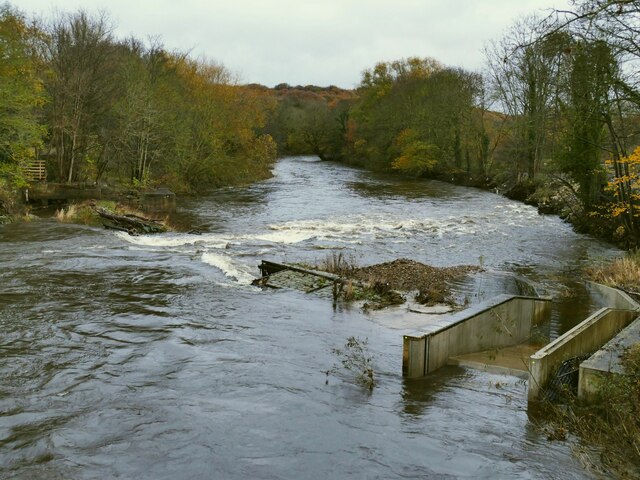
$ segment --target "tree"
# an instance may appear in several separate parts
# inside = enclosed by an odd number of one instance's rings
[[[158,43],[153,43],[147,48],[138,40],[132,38],[118,45],[118,81],[123,87],[122,93],[113,105],[112,112],[115,128],[111,130],[111,137],[104,144],[104,150],[110,152],[105,158],[113,158],[122,171],[135,185],[143,186],[149,183],[152,173],[151,167],[154,162],[162,162],[173,149],[175,135],[180,124],[174,124],[175,118],[180,113],[179,103],[180,82],[176,72],[175,61]]]
[[[602,158],[605,147],[603,143],[605,131],[604,130],[610,104],[609,99],[613,80],[616,76],[617,64],[607,43],[601,42],[578,42],[572,49],[570,67],[567,82],[565,99],[562,108],[566,124],[563,147],[558,156],[561,171],[569,174],[579,187],[578,193],[584,207],[588,210],[601,201],[600,195],[602,184]]]
[[[45,96],[41,82],[37,75],[37,60],[34,43],[38,38],[38,32],[33,28],[28,26],[24,16],[6,4],[0,7],[0,178],[12,185],[18,185],[24,182],[21,168],[34,158],[36,149],[42,145],[45,129],[40,122],[40,111],[45,102]]]
[[[536,17],[530,17],[515,24],[509,32],[500,40],[491,44],[485,51],[488,63],[490,82],[494,97],[500,109],[510,117],[511,138],[513,147],[512,155],[515,159],[515,175],[518,180],[525,174],[531,181],[542,169],[543,161],[548,155],[551,125],[557,115],[558,88],[566,60],[565,56],[571,39],[562,32],[546,35],[540,33],[549,27],[540,23]]]
[[[320,159],[325,160],[339,157],[345,128],[347,103],[335,102],[331,105],[323,99],[310,99],[300,104],[299,108],[291,109],[287,119],[289,134],[287,140],[288,151],[317,155]]]
[[[432,59],[411,58],[388,63],[379,63],[372,69],[364,72],[359,89],[360,98],[351,112],[347,133],[348,147],[360,162],[377,169],[394,169],[417,175],[433,174],[438,175],[464,172],[470,176],[473,170],[481,170],[483,146],[478,144],[479,127],[483,126],[478,121],[477,112],[483,87],[480,75],[462,69],[445,67]]]
[[[51,127],[50,145],[56,155],[59,179],[70,182],[76,179],[87,158],[101,147],[100,130],[101,122],[108,113],[117,96],[120,85],[115,79],[114,51],[110,28],[104,16],[91,17],[83,10],[75,14],[63,15],[56,19],[48,29],[48,33],[45,52],[50,74],[47,78],[45,84],[51,100],[47,114],[47,120]]]

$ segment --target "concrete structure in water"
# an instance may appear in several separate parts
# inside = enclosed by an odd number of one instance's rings
[[[620,290],[589,282],[590,294],[606,306],[595,312],[582,322],[530,356],[532,347],[526,343],[530,340],[532,328],[548,320],[551,308],[550,298],[501,295],[455,314],[443,316],[421,327],[424,331],[414,335],[404,335],[402,372],[404,377],[415,378],[423,377],[446,365],[463,365],[528,378],[528,397],[531,402],[539,399],[547,384],[565,361],[598,352],[580,364],[578,397],[587,398],[595,393],[603,376],[622,372],[620,357],[625,348],[640,342],[640,305],[632,298]],[[309,293],[332,296],[332,289],[344,281],[339,276],[289,265],[263,261],[260,267],[263,277],[254,283],[273,288],[293,288]]]
[[[448,364],[463,365],[521,376],[528,378],[528,397],[530,401],[539,399],[547,384],[565,361],[598,352],[580,364],[578,397],[587,398],[595,392],[603,376],[622,372],[620,357],[625,348],[640,342],[640,305],[628,295],[620,290],[589,282],[589,288],[593,296],[607,306],[595,312],[582,322],[526,359],[525,355],[527,348],[523,343],[529,340],[532,327],[546,320],[550,310],[549,299],[543,298],[502,295],[454,315],[446,317],[427,328],[429,332],[416,335],[405,335],[403,345],[403,375],[412,378],[425,376]],[[488,359],[487,350],[495,357],[502,356],[502,365],[496,369]]]
[[[333,291],[336,285],[343,282],[342,278],[337,275],[326,272],[301,268],[297,266],[267,261],[263,260],[259,266],[262,276],[253,282],[254,285],[276,289],[287,288],[295,289],[308,293],[315,293],[322,296],[333,296]]]
[[[456,314],[442,318],[440,321],[427,327],[431,331],[417,335],[405,335],[403,339],[403,376],[412,378],[425,376],[450,363],[460,363],[452,359],[461,355],[518,345],[528,340],[531,334],[531,328],[547,319],[550,312],[550,298],[501,295]]]
[[[599,298],[601,302],[608,306],[600,309],[582,322],[540,350],[530,357],[529,368],[528,399],[532,401],[538,400],[545,387],[562,363],[570,359],[590,354],[600,348],[615,337],[639,315],[640,305],[625,293],[617,289],[593,283],[589,284],[592,295]],[[581,378],[585,373],[594,380],[597,374],[608,374],[608,363],[601,360],[605,355],[598,352],[580,365],[578,382],[579,388],[578,392],[579,398],[593,394],[597,381]],[[618,355],[623,349],[619,347],[613,347],[615,341],[608,350],[616,350]],[[629,335],[627,339],[632,339],[634,335]]]
[[[90,183],[52,183],[40,182],[32,183],[23,190],[24,202],[43,206],[65,204],[89,200],[111,199],[127,204],[134,208],[139,208],[147,212],[154,212],[171,213],[176,211],[176,195],[166,188],[162,187],[152,191],[142,192],[127,192],[114,190],[98,185]]]
[[[606,308],[602,308],[582,322],[531,356],[529,363],[529,374],[528,395],[529,401],[538,399],[543,390],[560,365],[568,359],[577,358],[595,351],[612,338],[633,320],[638,315],[634,311]]]
[[[625,350],[637,344],[640,344],[640,318],[636,318],[631,324],[624,329],[604,346],[588,359],[581,363],[579,369],[578,397],[587,401],[591,400],[599,388],[603,379],[611,375],[620,374],[624,374],[624,368],[622,364],[622,356]]]

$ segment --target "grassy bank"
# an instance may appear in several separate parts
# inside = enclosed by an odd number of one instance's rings
[[[0,225],[11,223],[18,220],[28,221],[33,219],[34,217],[29,214],[29,209],[21,202],[20,195],[15,191],[11,191],[0,187]]]
[[[618,258],[609,263],[596,267],[590,268],[587,272],[590,279],[597,282],[635,294],[640,294],[640,251],[635,251],[627,253],[624,257]]]
[[[640,345],[635,345],[624,353],[622,360],[626,375],[612,374],[605,378],[598,393],[589,404],[580,403],[574,394],[567,392],[560,404],[549,404],[544,407],[543,412],[549,440],[564,440],[569,435],[575,435],[580,441],[580,445],[575,447],[575,452],[591,471],[624,479],[640,478]]]

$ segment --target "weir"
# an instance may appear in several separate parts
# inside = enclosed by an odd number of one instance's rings
[[[279,263],[263,260],[259,266],[262,276],[253,282],[254,285],[276,289],[285,288],[289,288],[303,291],[307,293],[315,292],[321,294],[328,292],[333,292],[327,287],[334,287],[343,282],[342,278],[333,274],[304,268],[292,265]]]
[[[624,374],[624,368],[622,364],[622,354],[624,350],[640,343],[640,318],[636,318],[632,323],[625,328],[592,356],[580,364],[579,369],[578,396],[580,398],[589,401],[598,390],[604,378],[616,374]]]

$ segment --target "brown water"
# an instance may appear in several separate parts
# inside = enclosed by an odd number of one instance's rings
[[[435,265],[483,264],[488,271],[457,286],[460,296],[476,302],[498,293],[518,291],[521,279],[556,297],[554,318],[544,329],[550,337],[558,335],[596,308],[579,282],[581,268],[620,252],[578,233],[555,217],[538,215],[534,209],[486,192],[434,182],[390,179],[300,156],[280,161],[271,180],[243,189],[224,189],[202,199],[182,200],[182,215],[208,230],[202,235],[172,234],[136,238],[96,228],[59,224],[51,220],[0,227],[0,478],[43,479],[141,478],[145,479],[454,478],[595,478],[572,453],[570,442],[549,442],[527,413],[526,384],[515,378],[450,367],[425,380],[407,381],[401,377],[402,331],[358,310],[294,291],[263,291],[249,285],[260,259],[314,262],[337,250],[363,264],[407,257]],[[358,386],[347,373],[326,378],[325,371],[340,362],[331,349],[342,346],[349,335],[367,339],[379,385],[371,392]]]

